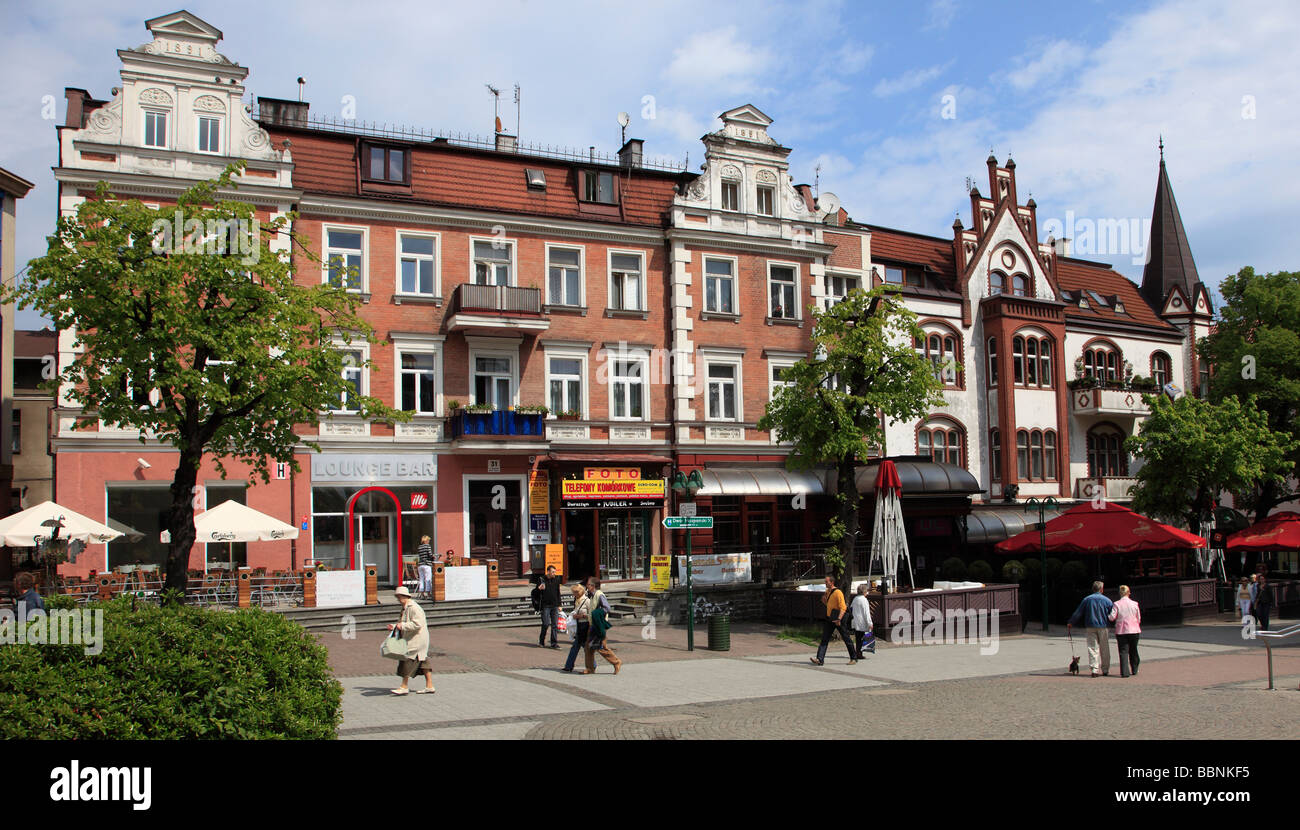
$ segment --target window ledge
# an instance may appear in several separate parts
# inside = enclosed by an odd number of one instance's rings
[[[361,179],[361,192],[378,194],[413,195],[412,183]]]
[[[553,313],[555,312],[577,314],[581,316],[587,316],[588,311],[588,307],[560,304],[544,304],[543,309],[543,313]]]
[[[738,314],[710,311],[703,311],[699,314],[701,320],[717,319],[722,320],[727,320],[732,322],[739,323],[742,315]]]
[[[628,318],[638,318],[644,320],[648,319],[648,311],[632,310],[610,309],[606,308],[605,316],[611,318],[617,317]]]
[[[395,293],[391,296],[393,305],[414,304],[433,305],[439,307],[443,306],[443,298],[439,296],[412,294]]]
[[[791,326],[802,328],[803,320],[795,318],[773,317],[770,316],[766,318],[766,324],[770,326],[776,325]]]

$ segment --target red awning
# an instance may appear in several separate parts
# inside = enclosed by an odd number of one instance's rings
[[[1300,550],[1300,513],[1285,511],[1268,516],[1262,521],[1231,535],[1228,539],[1226,548],[1230,551],[1251,551]]]
[[[1201,537],[1155,521],[1113,502],[1106,502],[1100,509],[1087,501],[1074,507],[1046,524],[1046,550],[1050,553],[1125,553],[1153,550],[1206,547],[1208,542]],[[1040,548],[1040,532],[1036,529],[1031,529],[998,543],[994,549],[1003,554],[1036,554]]]

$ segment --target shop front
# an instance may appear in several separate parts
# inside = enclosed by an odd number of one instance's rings
[[[437,459],[429,452],[401,453],[320,453],[311,458],[312,488],[311,561],[330,570],[358,570],[373,564],[380,585],[391,586],[402,581],[406,563],[414,563],[421,536],[434,536],[436,528],[435,495],[437,484]]]
[[[577,579],[596,574],[603,580],[636,580],[649,578],[650,558],[659,548],[658,528],[663,515],[666,489],[662,463],[611,462],[561,462],[552,464],[553,496],[558,501],[559,535],[564,545],[566,576]]]

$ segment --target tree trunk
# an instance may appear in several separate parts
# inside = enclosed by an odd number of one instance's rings
[[[188,579],[189,556],[196,537],[194,522],[193,494],[201,461],[201,453],[182,450],[171,487],[172,502],[169,513],[168,526],[171,537],[166,569],[166,587],[185,593]]]
[[[1262,485],[1255,509],[1255,523],[1263,521],[1274,507],[1286,500],[1279,497],[1276,482],[1267,479]]]
[[[839,541],[840,554],[842,561],[841,567],[833,574],[836,583],[847,597],[849,588],[848,581],[853,572],[857,538],[859,531],[859,515],[861,498],[856,486],[856,458],[852,455],[845,455],[838,463],[837,475],[838,479],[838,490],[841,495],[840,504],[840,519],[846,531]]]

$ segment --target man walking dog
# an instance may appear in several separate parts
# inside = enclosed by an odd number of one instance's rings
[[[1087,645],[1091,669],[1091,678],[1109,674],[1110,657],[1109,646],[1109,619],[1115,604],[1102,594],[1105,585],[1099,580],[1092,584],[1092,593],[1082,601],[1067,623],[1067,630],[1082,621],[1086,628],[1087,636]]]

